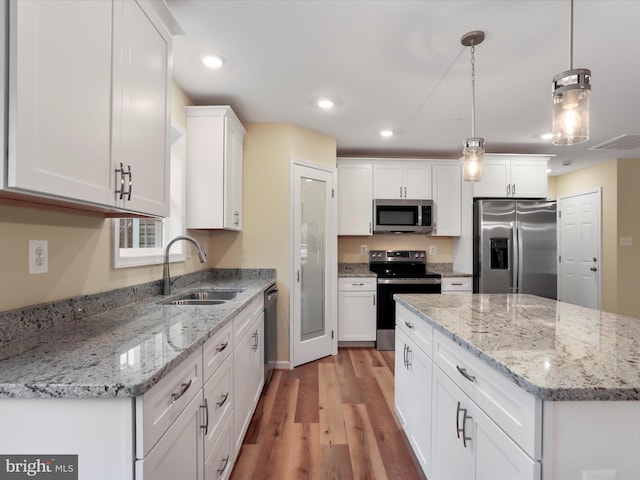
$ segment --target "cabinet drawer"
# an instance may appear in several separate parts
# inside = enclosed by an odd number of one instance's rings
[[[206,341],[203,346],[203,377],[205,383],[217,369],[229,356],[233,348],[233,322],[228,322],[225,326]]]
[[[472,292],[472,277],[442,277],[442,293],[453,292]]]
[[[248,307],[244,309],[233,319],[234,339],[234,345],[237,345],[238,343],[250,329],[251,326],[255,319],[263,313],[264,307],[263,308],[264,302],[262,296],[253,300]]]
[[[232,356],[228,356],[224,362],[208,382],[204,385],[205,412],[204,416],[205,434],[205,452],[209,452],[218,438],[222,428],[226,421],[232,417],[233,393],[233,367]]]
[[[373,277],[343,277],[339,279],[339,291],[376,291],[377,285],[377,278]]]
[[[433,347],[433,327],[427,321],[411,312],[404,307],[396,304],[396,326],[402,330],[413,342],[431,358]]]
[[[519,387],[510,380],[440,332],[435,330],[434,335],[433,357],[435,364],[457,385],[510,437],[533,459],[541,459],[541,426],[542,401]]]
[[[228,420],[222,429],[218,440],[208,455],[205,452],[204,475],[204,480],[216,480],[229,478],[233,465],[234,460],[233,455],[233,445],[232,441],[233,437],[231,432],[232,424],[231,419]]]
[[[176,369],[171,372],[142,396],[136,398],[136,431],[140,433],[136,434],[136,458],[144,458],[151,449],[194,397],[202,389],[202,349],[198,349],[186,359],[180,363]]]

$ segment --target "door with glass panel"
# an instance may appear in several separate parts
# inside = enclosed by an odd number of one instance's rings
[[[333,187],[333,172],[302,165],[294,164],[293,169],[292,226],[293,231],[292,266],[292,313],[291,366],[294,367],[332,354],[337,347],[335,332],[335,304],[337,276],[334,266],[337,265],[337,246],[335,208],[335,200],[332,195]]]

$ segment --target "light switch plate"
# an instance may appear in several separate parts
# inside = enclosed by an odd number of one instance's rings
[[[431,245],[429,248],[429,255],[434,256],[432,255],[436,255],[436,247],[435,245]]]
[[[632,246],[632,237],[630,236],[621,236],[620,239],[620,246]]]

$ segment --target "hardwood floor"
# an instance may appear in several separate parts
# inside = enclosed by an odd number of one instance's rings
[[[424,478],[416,466],[415,460],[393,412],[393,376],[394,352],[380,352],[372,348],[342,348],[338,354],[298,367],[291,371],[276,371],[269,386],[263,393],[249,428],[231,476],[233,480],[248,479],[420,479]]]

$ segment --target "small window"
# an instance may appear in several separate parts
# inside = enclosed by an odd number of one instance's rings
[[[124,218],[114,219],[112,224],[114,255],[114,260],[113,264],[115,269],[138,266],[160,264],[164,262],[164,247],[169,240],[184,233],[185,199],[186,142],[184,130],[178,125],[173,124],[172,129],[171,163],[170,170],[171,177],[170,190],[170,217],[163,219]],[[184,242],[178,242],[171,247],[170,262],[184,261],[185,257]]]

